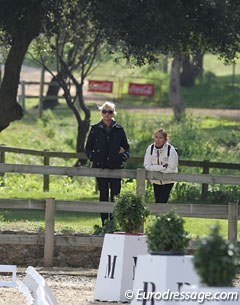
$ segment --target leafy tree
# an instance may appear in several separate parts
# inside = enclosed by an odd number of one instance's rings
[[[232,60],[239,50],[240,10],[240,3],[236,0],[195,0],[191,1],[183,0],[174,0],[170,1],[160,0],[112,0],[101,2],[93,0],[93,9],[96,21],[99,27],[104,29],[105,36],[110,44],[120,46],[124,56],[129,59],[133,59],[135,64],[142,65],[147,62],[156,60],[156,55],[160,53],[173,56],[171,79],[169,87],[169,98],[172,105],[176,119],[180,119],[183,109],[183,103],[180,94],[180,72],[181,56],[185,55],[194,54],[196,50],[216,53],[228,60]]]
[[[83,153],[86,135],[89,129],[91,113],[84,100],[83,91],[83,87],[85,79],[96,66],[106,51],[106,47],[102,39],[100,30],[95,28],[91,20],[91,7],[88,0],[74,0],[72,1],[63,1],[63,5],[61,15],[58,21],[57,27],[53,36],[51,31],[46,31],[44,37],[37,39],[38,43],[36,50],[41,63],[47,71],[51,73],[53,81],[57,84],[57,89],[62,88],[64,93],[64,97],[68,106],[72,111],[76,119],[78,126],[78,131],[76,151]],[[54,66],[51,62],[51,58],[54,58]],[[80,79],[74,74],[80,74]]]
[[[238,0],[194,0],[190,1],[184,0],[111,0],[105,1],[89,0],[95,28],[105,32],[100,37],[106,39],[111,46],[120,48],[126,58],[130,60],[134,59],[134,64],[139,65],[156,60],[156,55],[161,54],[173,56],[172,75],[176,77],[171,79],[169,89],[174,91],[169,94],[176,118],[179,119],[184,108],[180,95],[179,67],[182,55],[193,54],[197,50],[211,51],[229,60],[233,59],[239,49],[240,17],[240,4]],[[62,8],[62,0],[6,0],[0,0],[0,21],[1,41],[10,46],[5,65],[5,70],[0,89],[0,131],[4,129],[13,121],[21,118],[23,114],[22,108],[17,104],[16,99],[20,71],[22,62],[29,45],[34,38],[48,29],[54,31],[58,22],[58,18]],[[71,4],[74,0],[64,0]]]
[[[0,0],[0,18],[1,44],[10,48],[5,63],[5,70],[0,89],[0,132],[4,129],[13,121],[21,119],[23,115],[23,110],[16,100],[20,73],[22,63],[28,48],[32,40],[39,35],[39,33],[51,27],[53,20],[57,18],[58,13],[61,6],[61,0],[14,0],[10,1],[6,0]]]

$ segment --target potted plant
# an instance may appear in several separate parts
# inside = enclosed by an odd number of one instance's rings
[[[144,221],[149,214],[149,212],[145,204],[144,197],[130,191],[126,191],[121,194],[115,197],[115,205],[113,214],[115,223],[117,228],[126,233],[140,233],[143,228]]]
[[[184,253],[190,239],[184,228],[184,219],[176,214],[175,210],[170,210],[169,212],[162,214],[154,219],[148,226],[146,230],[147,243],[149,254],[139,256],[133,288],[133,294],[136,295],[140,289],[147,292],[158,291],[169,291],[167,290],[178,292],[184,283],[193,284],[199,284],[199,278],[194,268],[191,256]],[[134,299],[131,303],[131,305],[138,305],[138,301]],[[169,300],[165,301],[161,299],[161,304],[169,304]],[[177,304],[177,301],[171,300],[171,304]]]
[[[128,302],[125,292],[132,289],[135,274],[135,270],[137,265],[138,255],[143,255],[147,254],[147,249],[146,236],[142,233],[142,230],[145,218],[150,214],[145,204],[143,197],[138,195],[134,192],[126,191],[115,197],[115,202],[113,214],[113,218],[116,230],[113,234],[105,234],[100,261],[94,295],[94,299],[101,301],[113,301]]]
[[[187,233],[184,228],[184,219],[178,216],[174,210],[172,210],[159,216],[148,226],[146,232],[148,249],[151,254],[176,255],[183,255],[186,248],[188,244],[190,239]]]
[[[193,263],[196,271],[200,278],[201,285],[197,286],[184,286],[183,291],[186,292],[204,296],[208,294],[212,305],[227,304],[235,305],[240,303],[238,299],[240,291],[239,287],[233,287],[233,282],[237,273],[239,265],[238,253],[236,245],[223,238],[220,233],[220,226],[216,224],[210,227],[210,232],[207,237],[197,240],[195,244],[195,249],[193,257]],[[199,300],[195,299],[187,302],[187,304],[193,305],[198,304]],[[221,298],[221,296],[231,295],[230,294],[234,297],[232,299]],[[236,298],[234,298],[235,294]]]
[[[237,247],[233,244],[223,238],[220,234],[220,229],[219,225],[213,225],[210,229],[210,233],[206,238],[200,239],[196,242],[196,247],[193,258],[194,266],[201,279],[202,284],[209,286],[219,287],[228,286],[226,287],[233,286],[233,280],[235,279],[239,262],[237,254]]]

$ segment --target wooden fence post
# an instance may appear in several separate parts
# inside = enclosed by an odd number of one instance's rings
[[[145,169],[139,168],[137,168],[136,173],[136,191],[138,195],[144,196],[145,194],[145,179],[146,173]],[[138,232],[144,232],[144,223],[139,227]]]
[[[38,117],[40,118],[42,117],[43,109],[43,104],[44,88],[44,83],[45,73],[45,69],[43,66],[41,71],[40,86],[39,100],[38,113]]]
[[[50,180],[49,175],[45,175],[43,176],[44,182],[43,189],[44,193],[45,191],[49,191],[49,182]],[[50,163],[50,161],[49,156],[45,155],[45,153],[44,154],[44,158],[43,162],[45,167],[45,164],[47,167]],[[46,150],[44,150],[44,152],[48,151]]]
[[[26,111],[25,102],[25,81],[21,81],[21,96],[20,98],[22,107],[24,111]]]
[[[5,152],[4,151],[0,151],[0,163],[5,163]],[[3,179],[5,173],[0,173],[0,175]],[[3,147],[5,145],[3,144],[0,145],[1,146]]]
[[[48,198],[47,200],[46,198],[45,217],[45,234],[44,253],[44,267],[51,267],[53,264],[54,243],[54,230],[55,210],[55,199],[53,198]]]
[[[236,244],[237,242],[237,234],[238,216],[238,203],[234,202],[230,202],[229,204],[228,202],[228,240]]]
[[[146,173],[145,169],[139,168],[137,168],[136,173],[136,183],[137,181],[136,190],[137,194],[144,196],[145,194],[145,177]]]
[[[207,183],[203,183],[202,186],[201,200],[202,199],[206,199],[208,194],[208,185]],[[203,164],[203,169],[202,173],[205,174],[209,174],[209,162],[211,161],[207,160],[204,160],[203,162],[204,166]]]

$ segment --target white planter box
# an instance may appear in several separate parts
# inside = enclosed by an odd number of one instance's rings
[[[137,256],[140,254],[147,254],[146,236],[142,235],[137,235],[119,234],[105,234],[96,283],[94,295],[94,300],[107,301],[116,301],[127,302],[125,295],[126,290],[132,289],[137,261]]]
[[[239,304],[240,298],[240,287],[200,287],[196,286],[192,285],[194,286],[184,286],[182,290],[182,294],[187,295],[179,304],[180,305],[196,305],[200,304],[207,305],[235,305]]]
[[[195,272],[192,260],[193,256],[186,255],[180,256],[149,255],[139,255],[138,260],[133,288],[133,297],[130,305],[143,305],[166,304],[170,305],[177,304],[179,305],[179,301],[175,300],[173,295],[170,300],[170,293],[179,293],[183,285],[199,284],[199,278],[196,272]],[[150,297],[152,293],[153,298]]]

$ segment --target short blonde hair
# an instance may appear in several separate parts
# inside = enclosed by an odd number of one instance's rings
[[[106,100],[103,105],[98,107],[101,112],[103,109],[109,110],[112,110],[114,115],[116,115],[116,107],[114,103],[107,101]]]
[[[166,130],[162,128],[161,128],[157,130],[156,130],[154,134],[154,138],[157,133],[161,133],[167,142],[168,138],[168,135]]]

